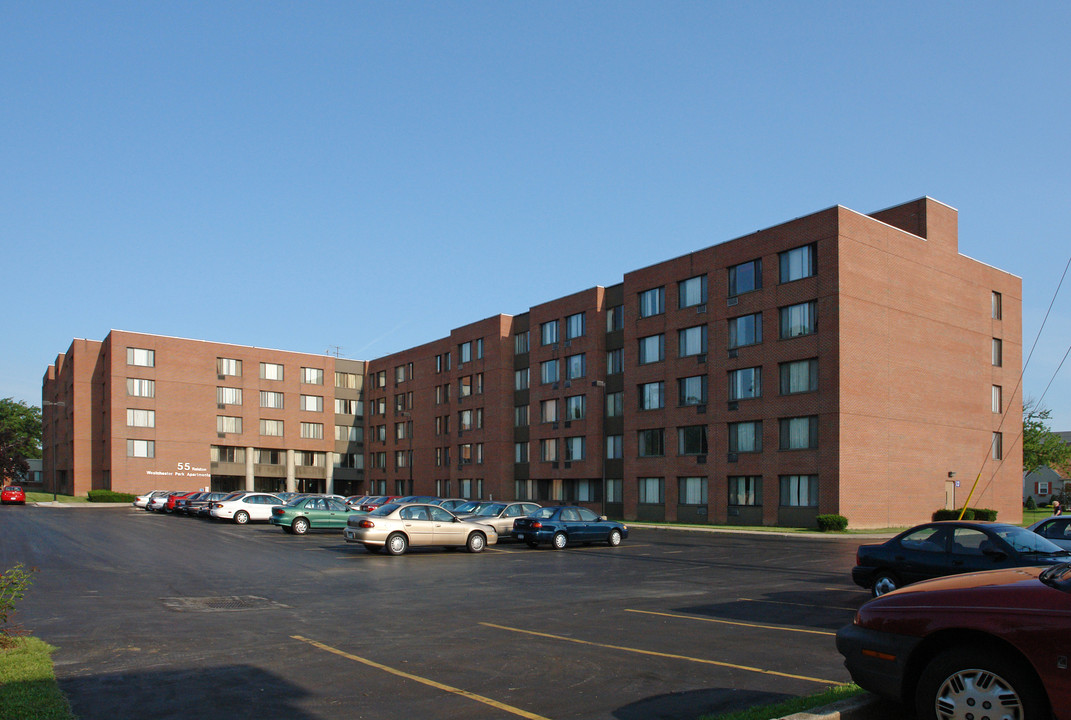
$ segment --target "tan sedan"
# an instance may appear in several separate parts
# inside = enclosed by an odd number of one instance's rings
[[[498,540],[498,533],[493,527],[469,520],[462,520],[441,507],[425,504],[410,504],[402,505],[391,503],[382,506],[367,514],[349,518],[344,534],[345,542],[362,544],[370,552],[377,552],[385,548],[390,555],[403,555],[410,546],[417,547],[433,546],[450,547],[464,547],[470,552],[479,553],[488,545],[495,545]]]

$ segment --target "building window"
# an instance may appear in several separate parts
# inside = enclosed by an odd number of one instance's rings
[[[301,383],[306,384],[323,385],[323,370],[318,368],[302,367],[301,370]],[[381,387],[385,387],[385,371],[381,371],[380,374],[384,376],[384,381],[381,385]]]
[[[708,504],[708,487],[707,478],[703,477],[680,477],[678,480],[678,504],[682,505],[699,506],[704,506]]]
[[[295,451],[294,455],[295,459],[295,465],[305,467],[326,467],[326,454],[322,452],[302,451]]]
[[[565,339],[568,340],[576,339],[585,335],[585,313],[581,312],[569,316],[565,318],[566,326],[566,334]]]
[[[541,414],[541,422],[546,423],[558,422],[557,405],[557,401],[552,399],[553,400],[545,400],[540,402]]]
[[[238,359],[224,358],[217,358],[217,374],[227,376],[241,376],[242,372],[242,361]]]
[[[607,322],[606,332],[611,332],[624,329],[624,305],[616,305],[608,308],[606,312]]]
[[[541,344],[545,346],[559,342],[558,341],[558,320],[546,322],[541,324]]]
[[[998,367],[1002,366],[1002,340],[994,337],[992,340],[992,365]]]
[[[260,369],[260,378],[265,380],[282,381],[284,378],[284,366],[281,364],[261,362],[259,365]]]
[[[376,440],[381,443],[386,443],[386,433],[387,425],[376,425],[375,430]]]
[[[150,458],[155,458],[155,442],[151,440],[141,440],[127,439],[127,457]]]
[[[243,423],[241,417],[231,416],[217,416],[217,433],[224,433],[241,434],[243,431]]]
[[[323,396],[301,395],[300,398],[300,409],[304,411],[317,412],[323,412]]]
[[[1003,412],[1002,392],[1002,387],[998,385],[992,385],[992,394],[991,398],[992,412],[999,414]]]
[[[559,378],[559,364],[557,360],[549,360],[541,363],[541,380],[542,384],[549,384],[558,382]]]
[[[638,393],[640,401],[639,410],[647,410],[660,409],[664,407],[664,382],[659,381],[648,383],[638,386]]]
[[[285,462],[285,451],[270,449],[256,448],[254,451],[254,463],[262,465],[283,465]]]
[[[283,436],[283,420],[278,420],[260,419],[260,435],[264,436],[281,437]]]
[[[660,457],[664,456],[664,429],[659,428],[638,431],[639,457]]]
[[[762,476],[728,476],[728,506],[762,506]]]
[[[708,452],[706,429],[706,425],[697,425],[678,428],[678,454],[683,456],[692,455],[706,455]]]
[[[150,349],[146,349],[127,347],[127,364],[132,366],[155,367],[155,351]]]
[[[739,264],[728,268],[728,297],[734,297],[738,295],[760,289],[762,285],[762,263],[760,258],[749,262]]]
[[[359,401],[350,399],[336,398],[334,401],[334,408],[335,414],[344,415],[361,415],[361,406]]]
[[[358,426],[353,426],[335,425],[335,440],[342,442],[362,442],[362,428]]]
[[[607,375],[623,373],[623,349],[616,349],[607,351]]]
[[[609,503],[623,503],[623,479],[617,479],[606,479],[605,483],[606,489],[606,501]]]
[[[400,365],[395,367],[395,384],[399,384],[405,381],[405,365]]]
[[[301,437],[307,439],[323,439],[323,424],[319,423],[312,423],[302,422],[300,427]]]
[[[473,341],[475,351],[475,355],[476,359],[483,359],[484,355],[484,342],[483,338],[478,338]]]
[[[545,462],[555,462],[558,460],[557,449],[557,439],[541,439],[540,444],[541,459]]]
[[[216,463],[245,463],[245,448],[230,446],[211,446],[210,451],[210,461]]]
[[[780,477],[780,505],[784,507],[818,507],[818,475],[787,475]]]
[[[155,427],[155,411],[143,409],[127,409],[127,425],[131,427],[138,427],[151,428]]]
[[[472,376],[465,376],[460,378],[459,379],[459,386],[458,397],[460,398],[469,397],[472,393]]]
[[[728,396],[730,401],[761,397],[761,367],[753,367],[730,371],[728,375]]]
[[[407,436],[407,422],[396,422],[395,425],[395,440],[404,440]]]
[[[217,404],[224,405],[242,405],[242,388],[221,387],[217,387]]]
[[[607,393],[606,398],[606,413],[607,417],[621,417],[623,414],[623,392],[617,392]]]
[[[474,414],[472,410],[463,410],[458,413],[459,420],[458,429],[461,431],[465,431],[472,430],[474,426],[473,421]]]
[[[525,368],[520,370],[515,370],[515,390],[525,390],[529,388],[530,368]]]
[[[664,300],[664,287],[659,287],[640,293],[639,297],[640,317],[645,318],[665,313]]]
[[[728,322],[729,339],[728,348],[730,349],[762,343],[762,313],[756,313],[731,319]]]
[[[817,301],[807,302],[780,308],[779,313],[779,330],[781,339],[787,339],[815,333],[817,329]]]
[[[707,404],[707,375],[678,378],[678,385],[679,395],[678,402],[680,406],[703,405]]]
[[[515,456],[514,461],[519,464],[529,462],[529,442],[514,442],[515,450]]]
[[[526,405],[515,406],[515,412],[514,423],[515,427],[525,427],[529,426],[529,405],[525,404]]]
[[[704,325],[680,330],[678,334],[679,348],[679,356],[683,357],[699,355],[707,352],[707,327]]]
[[[606,459],[621,459],[623,456],[623,435],[608,435],[606,438]]]
[[[639,504],[664,504],[664,478],[638,478],[638,500]]]
[[[702,275],[678,282],[678,307],[681,309],[702,305],[707,302],[707,279],[706,275]]]
[[[818,416],[809,416],[808,417],[784,418],[780,420],[780,450],[814,449],[818,447]]]
[[[386,398],[379,398],[373,401],[373,408],[375,412],[372,414],[385,415],[386,413]]]
[[[991,297],[991,306],[992,318],[998,320],[1002,319],[1002,297],[1001,293],[993,291]]]
[[[525,354],[529,352],[529,331],[523,331],[525,332],[514,334],[514,351],[516,355]]]
[[[375,374],[374,378],[376,387],[381,389],[386,387],[386,371],[380,371]]]
[[[360,389],[361,385],[359,379],[359,375],[355,373],[341,372],[335,371],[335,387],[345,389]],[[262,362],[262,369],[264,365]],[[263,378],[263,369],[262,376]]]
[[[805,246],[793,249],[779,254],[780,270],[780,282],[785,283],[812,276],[816,273],[815,255],[816,247],[813,243]]]
[[[818,362],[817,358],[783,363],[779,365],[780,379],[780,394],[785,395],[818,391]]]
[[[334,463],[334,467],[338,468],[359,469],[363,469],[363,455],[355,453],[336,453]]]
[[[570,462],[583,460],[585,456],[586,445],[584,437],[570,437],[565,439],[564,443],[565,447],[565,461]]]
[[[748,421],[728,424],[728,445],[730,453],[753,453],[762,451],[762,421]]]
[[[586,374],[586,354],[583,353],[566,357],[566,361],[567,379],[574,379],[583,378]]]
[[[1002,432],[994,432],[992,435],[991,457],[995,460],[1001,460],[1003,456],[1002,447]]]
[[[134,397],[144,397],[151,398],[155,396],[155,380],[128,378],[126,382],[128,395]]]
[[[664,360],[664,334],[658,334],[639,339],[638,363],[642,365],[657,362]]]
[[[459,355],[459,364],[463,364],[467,362],[471,362],[473,358],[472,351],[472,342],[465,342],[458,345]]]
[[[582,395],[570,396],[566,398],[566,420],[580,420],[585,418],[586,412],[586,398]]]

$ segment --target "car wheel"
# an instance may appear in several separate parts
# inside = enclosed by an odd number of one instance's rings
[[[300,517],[294,519],[291,526],[292,532],[297,535],[305,535],[309,530],[310,524],[308,518]]]
[[[882,571],[875,578],[872,587],[872,595],[876,598],[899,588],[900,584],[896,576],[888,572]]]
[[[1014,717],[1029,720],[1050,717],[1044,693],[1036,679],[1023,663],[999,655],[985,648],[968,646],[948,650],[936,656],[924,669],[916,686],[915,703],[918,720],[934,718]]]
[[[622,535],[620,531],[615,528],[610,531],[607,541],[611,547],[616,547],[620,545],[622,541]]]
[[[235,513],[233,520],[237,524],[247,524],[250,518],[248,513],[244,511],[239,511]]]
[[[482,551],[486,545],[486,539],[482,533],[474,532],[468,536],[466,547],[467,551],[471,553],[478,553]]]
[[[559,550],[563,549],[567,546],[568,542],[566,534],[562,532],[558,532],[553,536],[552,541],[552,545],[554,549]]]
[[[408,546],[408,541],[406,537],[398,532],[388,537],[385,546],[388,554],[396,556],[404,554],[407,550]]]

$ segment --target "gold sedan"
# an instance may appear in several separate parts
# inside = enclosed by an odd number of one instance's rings
[[[389,555],[403,555],[410,546],[417,547],[433,546],[450,547],[465,547],[469,552],[478,553],[486,547],[498,543],[498,534],[494,527],[469,520],[463,520],[439,506],[424,504],[401,504],[389,503],[365,515],[350,517],[344,533],[345,542],[362,544],[370,552],[378,552],[385,548]]]

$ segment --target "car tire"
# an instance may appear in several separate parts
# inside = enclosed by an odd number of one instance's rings
[[[552,547],[556,550],[564,549],[568,544],[568,540],[566,534],[563,532],[557,532],[552,539]]]
[[[1050,712],[1044,692],[1036,678],[1023,661],[1001,655],[983,646],[966,646],[947,650],[934,657],[920,674],[915,693],[915,707],[918,720],[928,720],[939,717],[970,717],[968,711],[979,717],[987,715],[998,717],[1009,702],[1018,703],[1020,711],[1016,716],[1026,720],[1037,720],[1050,717]]]
[[[611,530],[608,536],[607,540],[608,544],[612,547],[616,547],[620,545],[622,541],[622,533],[616,528]]]
[[[875,577],[871,589],[873,597],[878,597],[901,587],[899,579],[893,574],[887,571],[881,571]]]
[[[398,533],[394,533],[388,537],[385,544],[385,548],[388,554],[395,556],[404,554],[408,548],[408,541],[404,534]]]
[[[486,539],[482,533],[478,532],[473,532],[468,536],[466,544],[466,550],[471,553],[479,553],[486,547]]]
[[[233,518],[234,522],[239,525],[248,523],[250,518],[248,512],[244,511],[239,511],[235,513]]]
[[[303,517],[299,517],[292,520],[291,529],[292,533],[298,535],[303,535],[308,533],[310,526],[309,520]]]

